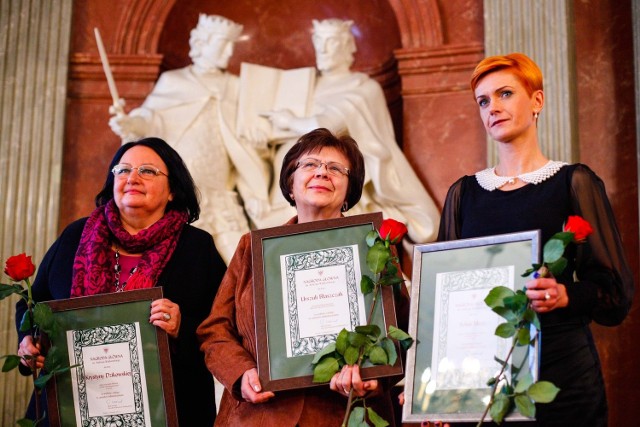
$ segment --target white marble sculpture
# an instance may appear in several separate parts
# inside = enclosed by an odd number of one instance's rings
[[[300,135],[319,127],[325,127],[336,133],[347,132],[357,141],[365,159],[366,169],[365,185],[361,201],[350,210],[348,214],[382,211],[384,217],[390,217],[407,224],[409,238],[416,243],[435,241],[440,216],[439,211],[397,144],[390,115],[382,89],[378,83],[365,74],[350,71],[356,49],[354,38],[351,32],[352,20],[327,19],[322,21],[314,20],[312,39],[316,54],[316,65],[319,72],[313,93],[311,114],[306,117],[297,116],[288,109],[273,110],[266,115],[276,130],[287,131]],[[270,211],[260,220],[263,225],[281,223],[295,212],[281,195],[276,183],[272,187],[270,197]],[[278,177],[282,158],[295,139],[289,139],[279,147],[273,160],[274,176]]]
[[[250,228],[243,209],[243,204],[237,193],[244,199],[253,201],[244,208],[251,210],[251,206],[260,206],[266,204],[269,172],[269,166],[259,155],[254,145],[236,137],[235,130],[239,88],[238,77],[225,71],[235,43],[242,31],[242,26],[222,16],[200,14],[197,26],[190,33],[190,53],[192,64],[183,68],[164,72],[143,104],[129,113],[112,116],[109,123],[113,131],[125,141],[151,136],[163,137],[182,156],[201,194],[201,216],[195,225],[208,231],[213,235],[215,243],[223,258],[228,265],[241,235],[248,232]]]

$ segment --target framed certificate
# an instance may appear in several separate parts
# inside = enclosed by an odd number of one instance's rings
[[[382,219],[381,213],[374,213],[251,231],[253,275],[258,367],[260,379],[264,389],[273,391],[322,385],[313,382],[313,369],[311,363],[316,353],[335,340],[337,335],[343,328],[352,331],[356,326],[366,324],[373,294],[363,295],[359,288],[362,273],[374,277],[366,264],[367,245],[365,239],[368,232],[380,226]],[[393,292],[389,287],[384,287],[371,321],[385,331],[392,325],[396,326],[396,319]],[[362,376],[367,379],[402,374],[403,368],[400,356],[394,365],[363,365]]]
[[[528,279],[520,276],[534,263],[539,263],[540,231],[524,232],[418,245],[414,245],[409,334],[417,340],[407,353],[407,374],[405,378],[405,403],[403,407],[403,422],[415,422],[440,420],[446,422],[479,421],[485,409],[492,390],[487,381],[494,376],[500,366],[495,357],[505,360],[512,341],[495,336],[495,329],[504,320],[490,309],[483,301],[494,286],[505,286],[515,290],[522,289]],[[515,380],[528,371],[537,382],[539,357],[538,344],[539,334],[531,346],[517,347],[512,356],[509,373]],[[531,420],[515,412],[505,418],[509,420]],[[488,414],[485,421],[491,420]]]
[[[57,375],[47,383],[48,414],[51,425],[62,426],[106,425],[177,426],[177,418],[167,333],[149,323],[151,301],[162,297],[162,287],[141,290],[104,294],[45,302],[51,307],[58,326],[55,334],[47,337],[67,359],[70,366],[79,365],[65,374]]]

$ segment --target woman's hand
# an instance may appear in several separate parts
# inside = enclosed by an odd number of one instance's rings
[[[149,322],[165,331],[171,338],[177,338],[179,332],[181,321],[181,314],[179,305],[175,304],[171,300],[164,298],[152,301]]]
[[[558,283],[554,278],[539,278],[530,280],[526,284],[526,295],[531,301],[531,306],[533,310],[539,313],[543,313],[551,311],[557,308],[566,307],[568,304],[568,297],[566,291],[566,287],[562,284]]]
[[[254,403],[264,403],[276,395],[272,392],[261,392],[262,389],[256,368],[253,368],[246,371],[243,375],[241,382],[241,397],[247,402]]]
[[[17,355],[21,357],[21,364],[30,368],[34,370],[34,362],[36,369],[42,369],[44,366],[45,357],[40,354],[40,343],[33,344],[33,337],[30,335],[26,335],[22,340],[19,345],[18,351]]]
[[[330,381],[330,389],[346,396],[348,396],[352,388],[354,396],[359,397],[363,397],[369,393],[378,391],[378,380],[373,380],[363,381],[360,375],[360,367],[357,365],[344,365],[341,371],[335,374]]]

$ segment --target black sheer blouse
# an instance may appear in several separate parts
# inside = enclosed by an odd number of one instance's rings
[[[479,186],[474,176],[464,176],[451,186],[446,198],[439,229],[438,241],[468,238],[538,229],[542,232],[542,244],[561,229],[569,215],[580,215],[595,229],[585,244],[568,246],[566,256],[569,260],[569,266],[558,280],[566,286],[569,299],[569,307],[560,310],[560,316],[548,316],[546,324],[566,321],[573,316],[585,317],[605,326],[613,326],[621,323],[629,312],[634,293],[634,285],[632,273],[626,261],[620,236],[603,181],[585,164],[566,165],[548,180],[536,185],[530,184],[512,191],[488,191]]]

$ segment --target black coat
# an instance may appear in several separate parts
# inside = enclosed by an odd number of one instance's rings
[[[226,270],[226,266],[219,254],[209,233],[187,224],[182,232],[174,253],[159,277],[157,286],[163,286],[163,296],[180,306],[181,324],[178,339],[170,339],[170,346],[174,385],[179,422],[181,426],[212,427],[216,415],[214,381],[204,362],[204,356],[199,347],[195,332],[198,325],[209,315],[218,287]],[[67,227],[45,254],[32,287],[33,297],[36,302],[58,299],[68,299],[70,295],[73,261],[87,217],[74,222]],[[24,301],[20,300],[16,305],[16,326],[18,327],[26,308]],[[35,406],[32,398],[27,417],[35,419]],[[22,374],[29,374],[24,366],[20,365]],[[20,342],[25,334],[18,332]],[[46,408],[46,403],[41,407]]]

